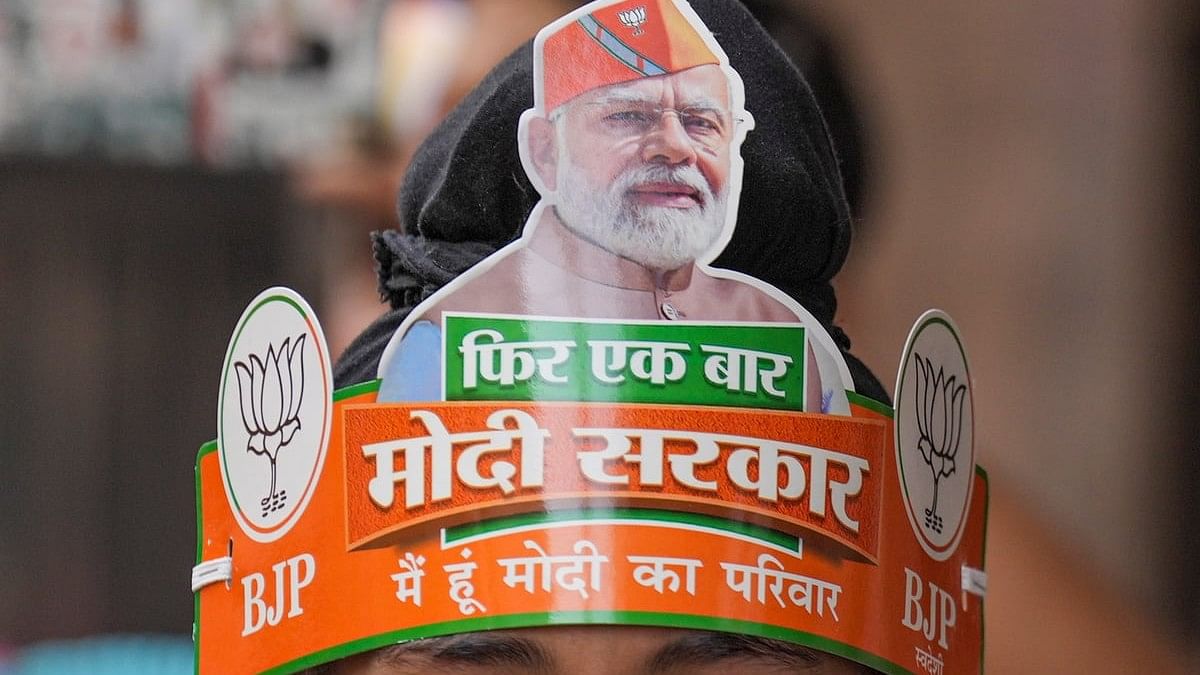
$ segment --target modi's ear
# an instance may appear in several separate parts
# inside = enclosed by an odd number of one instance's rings
[[[557,167],[559,158],[558,137],[555,123],[544,117],[534,116],[529,119],[527,130],[527,140],[530,160],[540,182],[551,192],[556,191]]]

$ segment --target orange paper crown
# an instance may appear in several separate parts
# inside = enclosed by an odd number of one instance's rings
[[[673,0],[624,0],[576,17],[575,21],[550,28],[541,41],[544,70],[543,110],[549,112],[578,95],[590,90],[643,78],[668,74],[707,64],[720,64],[720,59],[701,34],[706,28],[683,14]]]

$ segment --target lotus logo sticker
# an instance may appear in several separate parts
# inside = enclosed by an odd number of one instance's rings
[[[922,457],[932,473],[933,485],[932,505],[924,510],[924,526],[939,534],[943,532],[944,526],[943,518],[938,513],[938,488],[941,479],[953,476],[956,471],[955,459],[961,441],[963,405],[966,399],[966,385],[956,383],[956,376],[946,377],[942,367],[914,352],[912,361],[917,371],[916,383],[917,391],[913,401],[919,436],[918,447]]]
[[[954,553],[966,524],[974,471],[973,408],[967,360],[958,332],[951,319],[942,312],[931,310],[920,318],[909,336],[897,381],[894,430],[900,485],[911,525],[924,550],[935,560],[946,560]]]
[[[316,486],[325,457],[332,413],[330,360],[324,338],[313,311],[300,295],[288,289],[274,288],[261,293],[244,312],[234,332],[225,359],[218,405],[218,447],[225,491],[239,524],[248,537],[263,543],[283,536],[300,518]]]
[[[286,489],[276,490],[276,466],[280,450],[289,444],[301,427],[299,408],[303,399],[304,387],[303,351],[306,335],[301,333],[289,347],[290,338],[285,338],[278,350],[271,344],[263,358],[251,353],[249,363],[235,362],[243,426],[250,435],[245,446],[248,451],[266,457],[270,463],[271,482],[269,494],[260,500],[264,516],[285,506],[287,498]]]
[[[622,23],[628,27],[633,28],[633,35],[638,36],[644,34],[641,25],[645,23],[647,16],[645,6],[639,6],[630,10],[618,12],[618,16]]]

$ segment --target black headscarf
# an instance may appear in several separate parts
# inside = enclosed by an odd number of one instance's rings
[[[757,122],[741,147],[744,169],[737,224],[729,244],[712,265],[746,273],[782,289],[812,313],[832,335],[847,359],[858,393],[886,402],[889,397],[872,373],[848,352],[851,341],[833,322],[837,303],[830,281],[846,260],[851,238],[851,219],[832,143],[814,97],[798,71],[750,13],[736,0],[691,0],[691,4],[723,48],[745,84],[746,107]],[[401,188],[397,204],[404,231],[390,230],[373,234],[381,296],[393,309],[362,333],[340,358],[334,372],[338,388],[374,378],[383,349],[402,320],[414,306],[486,256],[519,236],[528,216],[540,197],[522,167],[517,146],[519,116],[533,105],[533,57],[531,41],[502,61],[444,120],[417,150]]]

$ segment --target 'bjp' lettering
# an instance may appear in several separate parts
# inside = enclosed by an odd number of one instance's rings
[[[267,578],[264,574],[256,572],[247,575],[241,579],[244,592],[244,624],[241,636],[246,637],[263,629],[266,625],[277,626],[284,619],[285,586],[287,591],[288,609],[286,616],[290,619],[303,614],[303,609],[300,603],[300,591],[312,583],[316,571],[315,558],[310,554],[305,553],[272,565],[275,602],[271,607],[262,599],[267,587]],[[288,572],[286,580],[284,574],[285,568]]]
[[[922,604],[924,593],[924,582],[916,572],[905,567],[906,581],[906,597],[904,617],[902,623],[906,628],[923,634],[926,640],[932,641],[937,635],[937,643],[944,649],[948,649],[948,631],[956,625],[957,611],[953,596],[940,588],[932,582],[928,583],[929,592],[927,614]]]

